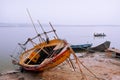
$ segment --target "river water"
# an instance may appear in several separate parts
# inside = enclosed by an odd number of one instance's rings
[[[110,47],[114,47],[120,49],[120,36],[119,38],[120,32],[120,26],[87,26],[89,25],[85,26],[76,26],[71,25],[67,26],[63,25],[64,26],[59,25],[58,27],[58,25],[54,25],[54,27],[56,30],[59,37],[66,40],[71,44],[79,44],[92,43],[94,47],[95,46],[106,41],[111,41],[111,43]],[[22,26],[10,25],[6,27],[1,26],[0,29],[0,72],[5,72],[9,70],[13,70],[15,67],[16,66],[12,65],[10,56],[11,54],[15,54],[16,47],[17,47],[19,42],[22,43],[20,42],[25,42],[28,38],[33,37],[36,35],[34,28],[32,26],[28,27],[30,26]],[[97,38],[92,35],[95,33],[105,33],[106,35],[106,37],[99,37]],[[51,30],[51,27],[49,26],[44,26],[45,30]],[[42,32],[40,27],[37,27],[38,32]],[[53,33],[52,35],[54,36]]]

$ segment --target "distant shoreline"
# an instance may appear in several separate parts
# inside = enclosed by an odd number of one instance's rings
[[[78,24],[73,25],[65,24],[52,24],[57,27],[58,25],[58,27],[61,26],[74,27],[72,26],[77,27],[94,27],[98,26],[99,28],[99,26],[104,27],[114,26],[115,27],[120,27],[120,25],[108,25],[110,24],[106,25],[82,25],[84,24],[80,25],[76,25]],[[15,27],[13,26],[18,27],[20,26],[20,27],[24,26],[29,27],[29,26],[33,26],[32,23],[0,23],[0,27],[9,27],[10,26]],[[50,25],[48,24],[50,23],[44,23],[41,25],[46,26]],[[35,25],[38,25],[38,23],[35,23]]]

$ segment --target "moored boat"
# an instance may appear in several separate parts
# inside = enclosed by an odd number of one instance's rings
[[[102,52],[109,48],[110,47],[110,43],[112,42],[109,41],[105,41],[105,42],[98,45],[94,47],[89,48],[88,51],[98,51]]]
[[[71,48],[76,52],[82,51],[86,50],[92,46],[92,44],[82,44],[78,45],[71,45]]]

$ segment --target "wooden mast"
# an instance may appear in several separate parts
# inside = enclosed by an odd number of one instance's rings
[[[58,38],[58,36],[55,29],[53,27],[51,23],[49,22],[50,25],[53,30],[53,31],[57,38]]]
[[[38,21],[39,25],[41,28],[46,37],[46,42],[49,43],[49,38],[47,34],[48,33],[44,31],[46,30],[44,30],[42,24],[41,26],[39,19]]]
[[[34,28],[37,35],[37,36],[41,37],[39,39],[40,42],[42,42],[42,38],[40,34],[38,32],[36,28],[32,18],[28,9],[26,9],[30,19],[32,23]],[[41,40],[40,41],[40,39],[41,39]]]

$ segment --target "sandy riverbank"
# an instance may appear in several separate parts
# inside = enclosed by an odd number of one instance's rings
[[[90,54],[88,54],[79,58],[82,63],[91,71],[97,76],[97,78],[88,72],[89,71],[85,69],[85,68],[81,66],[82,70],[85,75],[87,79],[88,80],[120,80],[120,59],[110,58],[106,57],[105,54],[106,53],[96,52],[96,53]],[[26,72],[22,73],[18,71],[9,72],[2,74],[0,74],[0,80],[85,80],[81,78],[83,77],[82,76],[77,67],[76,72],[71,69],[69,65],[65,62],[64,63],[54,68],[40,73]],[[74,59],[73,62],[75,63]]]

